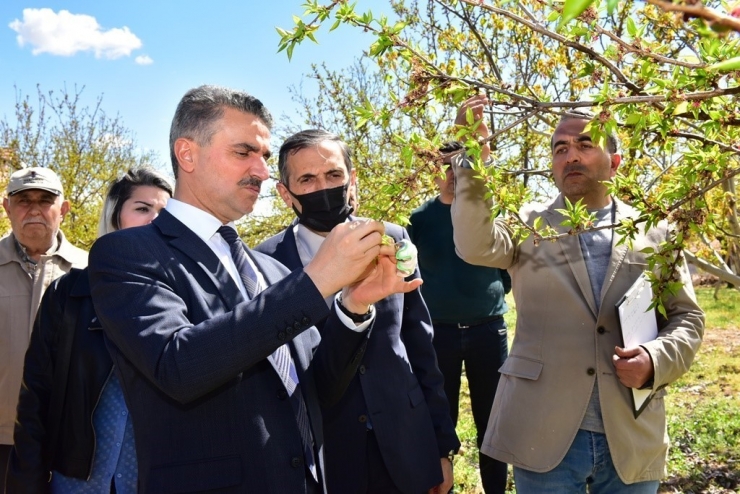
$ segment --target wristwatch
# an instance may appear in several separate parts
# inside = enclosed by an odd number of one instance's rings
[[[456,451],[453,449],[448,452],[447,457],[450,462],[453,463],[454,457],[456,455]]]
[[[340,310],[356,324],[360,324],[367,321],[371,318],[372,314],[372,306],[370,306],[365,314],[359,314],[351,312],[342,304],[342,299],[340,294],[337,300],[337,304]]]

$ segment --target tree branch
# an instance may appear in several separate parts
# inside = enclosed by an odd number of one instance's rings
[[[685,249],[684,254],[687,260],[701,269],[716,276],[723,281],[732,284],[736,289],[740,289],[740,276],[735,275],[727,272],[700,258],[699,258],[689,251]]]
[[[606,36],[624,48],[628,52],[637,54],[655,60],[656,62],[680,66],[693,69],[705,67],[707,64],[685,62],[675,59],[654,53],[648,50],[626,42],[612,32],[605,29],[596,23],[593,27],[600,34]]]
[[[607,59],[592,49],[569,39],[546,28],[539,24],[531,21],[506,10],[486,4],[481,0],[459,0],[463,3],[473,6],[482,8],[489,11],[503,16],[529,27],[533,31],[539,33],[559,42],[567,47],[572,48],[587,55],[592,59],[599,62],[605,67],[622,83],[634,93],[641,93],[641,88],[631,81],[615,66]]]
[[[720,13],[712,9],[705,7],[700,1],[692,5],[687,4],[673,3],[669,1],[661,0],[645,0],[650,4],[654,5],[666,11],[673,12],[678,12],[703,19],[710,23],[726,27],[738,32],[740,32],[740,19]]]

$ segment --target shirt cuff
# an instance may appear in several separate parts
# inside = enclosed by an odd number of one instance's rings
[[[375,309],[374,305],[370,305],[370,318],[366,321],[363,322],[358,325],[349,317],[338,307],[338,299],[341,293],[341,291],[335,296],[334,303],[334,310],[342,323],[347,327],[353,331],[358,332],[362,332],[366,330],[371,325],[375,318]]]

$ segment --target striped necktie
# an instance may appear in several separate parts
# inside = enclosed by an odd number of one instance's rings
[[[279,376],[288,394],[293,408],[304,449],[304,459],[314,479],[318,481],[311,428],[306,406],[302,394],[296,368],[287,343],[279,347],[267,358]],[[237,233],[233,228],[226,226],[221,226],[218,231],[222,238],[229,244],[233,260],[250,299],[254,298],[259,290],[259,281],[255,272],[248,260],[243,243],[239,238]]]
[[[246,289],[249,299],[252,299],[258,292],[259,281],[256,273],[249,262],[245,251],[243,243],[238,236],[237,232],[233,228],[226,226],[221,226],[217,231],[229,245],[232,257],[240,277]]]

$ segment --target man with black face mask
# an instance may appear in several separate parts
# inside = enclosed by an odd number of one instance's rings
[[[326,463],[326,485],[329,493],[419,494],[425,492],[447,493],[453,484],[451,458],[459,448],[432,342],[433,333],[429,313],[418,289],[408,293],[392,296],[375,303],[376,318],[362,363],[339,403],[323,410]],[[298,269],[309,263],[331,229],[346,221],[362,221],[351,217],[349,189],[357,184],[348,146],[334,134],[321,130],[305,130],[287,139],[279,151],[279,181],[277,188],[285,203],[295,211],[297,218],[288,228],[255,248],[273,257],[291,269]],[[385,230],[396,242],[409,238],[404,228],[385,222]],[[368,315],[344,312],[354,320],[361,321]],[[419,278],[419,273],[416,269],[409,279]]]
[[[348,199],[348,192],[350,183],[349,180],[346,184],[328,189],[324,189],[299,195],[294,194],[287,186],[285,190],[292,196],[291,205],[298,218],[298,221],[313,231],[319,233],[328,233],[334,226],[345,221],[353,211]],[[295,203],[299,204],[301,209],[296,208]]]

